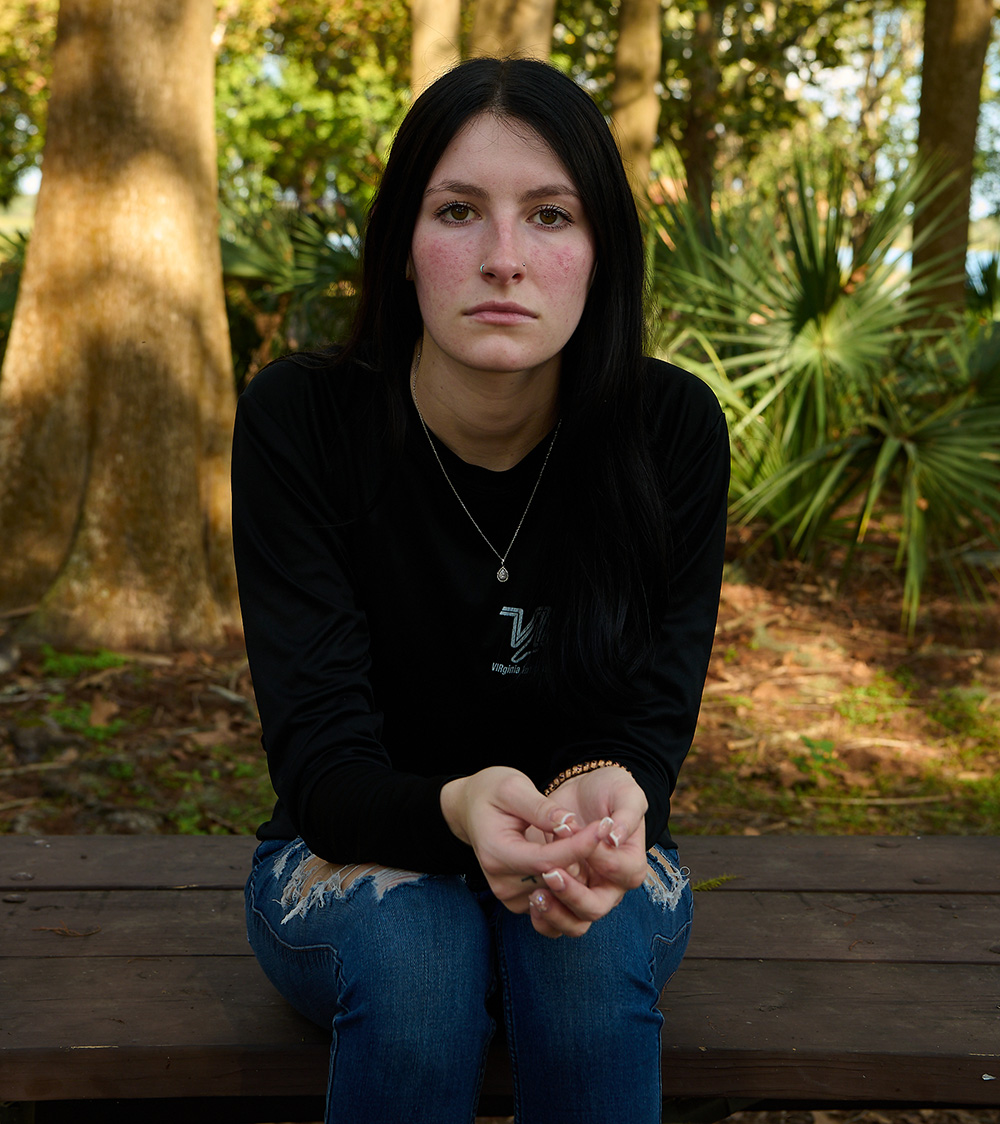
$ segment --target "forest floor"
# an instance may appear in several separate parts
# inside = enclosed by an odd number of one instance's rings
[[[672,825],[678,838],[694,833],[994,833],[1000,829],[1000,604],[964,611],[946,591],[927,595],[920,628],[911,640],[899,628],[899,592],[890,575],[869,574],[845,590],[794,568],[769,568],[767,580],[750,580],[737,564],[729,567],[699,727],[674,800]],[[250,833],[269,812],[271,800],[249,674],[241,648],[160,654],[106,652],[84,655],[41,649],[12,653],[0,635],[0,831],[21,834],[100,833]]]
[[[963,610],[947,590],[927,593],[918,631],[911,639],[900,631],[900,595],[894,577],[876,570],[861,575],[845,588],[790,566],[754,574],[733,563],[724,584],[718,631],[697,735],[674,801],[672,827],[678,838],[695,833],[995,834],[1000,830],[1000,604]],[[107,652],[85,655],[37,649],[17,653],[0,634],[0,832],[23,834],[100,833],[251,833],[269,811],[271,800],[248,669],[240,648],[161,655]],[[1000,1111],[956,1111],[744,1112],[730,1118],[734,1124],[1000,1124]]]

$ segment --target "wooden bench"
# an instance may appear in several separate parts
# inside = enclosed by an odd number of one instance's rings
[[[685,962],[663,995],[662,1065],[665,1106],[672,1119],[717,1119],[737,1107],[1000,1106],[1000,837],[832,838],[766,837],[690,837],[681,848],[695,882],[729,878],[696,898],[696,930]],[[234,837],[6,837],[0,839],[0,1094],[7,1120],[20,1122],[211,1121],[319,1120],[327,1072],[328,1036],[293,1012],[267,983],[249,952],[243,931],[241,889],[253,842]],[[491,1055],[480,1112],[510,1112],[511,1076],[500,1048]]]

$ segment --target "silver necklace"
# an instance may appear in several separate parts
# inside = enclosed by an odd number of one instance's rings
[[[510,578],[505,563],[523,524],[539,486],[561,426],[561,417],[558,421],[536,481],[524,510],[505,552],[501,554],[489,540],[474,518],[452,482],[435,445],[416,398],[416,378],[422,351],[418,348],[412,371],[410,388],[413,402],[422,427],[432,451],[446,481],[468,518],[483,540],[500,561],[500,567],[496,574],[498,582],[505,582]]]

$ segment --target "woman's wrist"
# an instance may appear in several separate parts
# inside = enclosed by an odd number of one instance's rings
[[[461,842],[469,844],[470,840],[465,829],[462,811],[464,804],[464,793],[467,777],[458,777],[448,781],[441,787],[439,800],[443,817],[449,829]]]
[[[595,759],[590,761],[579,763],[564,770],[555,776],[544,789],[543,794],[547,797],[557,790],[563,783],[575,777],[581,776],[599,769],[614,767],[623,770],[628,776],[632,777],[630,770],[619,762],[608,759]]]

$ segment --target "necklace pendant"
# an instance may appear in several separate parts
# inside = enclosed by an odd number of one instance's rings
[[[505,566],[503,564],[497,572],[496,578],[500,582],[505,582],[509,579],[509,574]]]

